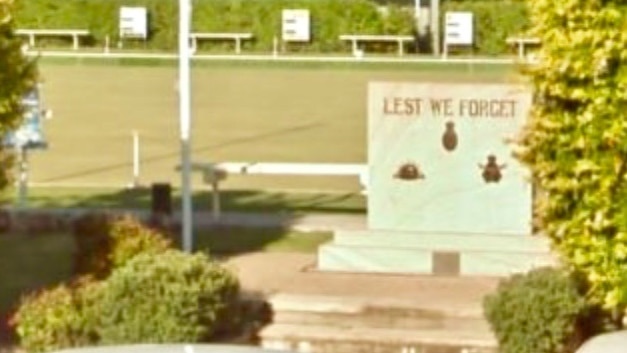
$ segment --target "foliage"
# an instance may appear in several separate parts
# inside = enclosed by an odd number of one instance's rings
[[[492,55],[506,53],[512,48],[505,42],[508,37],[522,34],[529,27],[529,16],[527,6],[524,1],[516,0],[504,0],[500,1],[488,0],[476,0],[472,1],[443,1],[441,11],[468,11],[472,12],[474,16],[475,44],[475,49],[480,53]]]
[[[103,290],[98,302],[98,311],[100,320],[98,324],[98,333],[103,344],[116,344],[138,342],[197,342],[209,339],[229,316],[238,295],[238,283],[236,278],[227,270],[200,253],[192,255],[175,250],[170,250],[161,254],[141,254],[128,261],[125,266],[114,269],[110,277],[105,281]]]
[[[111,243],[110,232],[112,217],[106,213],[93,212],[81,216],[74,221],[73,226],[72,233],[75,243],[75,252],[73,258],[74,273],[78,275],[84,275],[88,274],[98,278],[103,278],[107,276],[110,271],[111,265],[109,256],[112,247]]]
[[[20,306],[11,321],[15,327],[23,349],[33,353],[50,351],[64,348],[95,344],[94,327],[94,317],[89,315],[90,310],[93,306],[94,293],[98,290],[98,283],[86,280],[82,280],[72,285],[61,285],[34,293],[22,299]]]
[[[23,349],[34,353],[87,345],[124,343],[183,342],[197,342],[209,340],[215,335],[227,332],[237,324],[239,305],[238,299],[239,287],[237,279],[226,269],[201,254],[192,255],[171,249],[161,253],[147,252],[136,255],[119,267],[115,267],[109,276],[101,280],[81,279],[68,285],[61,285],[35,293],[24,298],[11,321],[18,334]]]
[[[351,33],[372,34],[413,34],[415,25],[413,4],[387,4],[388,11],[379,10],[380,4],[373,0],[211,0],[193,0],[193,10],[192,27],[194,31],[239,32],[252,32],[256,39],[242,43],[246,50],[269,52],[273,50],[274,37],[281,37],[281,9],[297,8],[310,9],[312,42],[308,44],[290,43],[286,47],[287,51],[328,52],[347,51],[348,44],[339,40],[339,35]],[[176,1],[150,0],[66,0],[62,2],[55,0],[39,0],[35,1],[23,1],[17,19],[20,26],[39,28],[85,28],[90,30],[96,45],[103,46],[107,35],[113,43],[118,42],[118,10],[120,6],[145,6],[150,14],[149,23],[150,38],[145,42],[124,40],[124,47],[163,49],[173,49],[177,47],[177,15],[178,7]],[[492,54],[507,52],[506,36],[518,34],[528,24],[525,4],[518,0],[495,1],[491,0],[470,0],[462,1],[442,2],[442,13],[447,10],[472,10],[477,18],[477,48],[479,53]],[[232,43],[227,42],[203,41],[198,46],[207,50],[232,50]],[[395,51],[395,44],[380,44],[369,44],[369,51]],[[45,44],[55,39],[42,38],[41,43]]]
[[[78,218],[74,223],[73,232],[76,248],[74,259],[74,273],[80,275],[87,274],[100,279],[107,277],[113,268],[124,265],[129,259],[140,253],[148,253],[155,254],[163,252],[171,247],[171,242],[166,236],[159,232],[146,226],[138,220],[130,216],[117,217],[104,213],[88,213]]]
[[[625,200],[627,200],[627,95],[627,10],[625,1],[569,1],[537,0],[530,2],[533,26],[530,32],[541,39],[543,44],[538,56],[539,63],[528,70],[535,93],[535,103],[528,125],[520,139],[517,156],[531,168],[536,183],[543,196],[538,201],[538,225],[552,240],[555,248],[570,268],[585,275],[590,284],[589,299],[618,314],[627,304],[627,212]]]
[[[575,282],[563,270],[548,268],[540,268],[525,274],[517,274],[500,282],[496,292],[486,297],[484,301],[484,312],[499,342],[500,353],[561,353],[570,345],[578,345],[580,338],[576,329],[578,318],[584,314],[586,307],[584,297],[579,293]]]
[[[159,232],[147,227],[135,218],[127,216],[111,224],[110,235],[112,243],[111,251],[108,256],[111,266],[114,268],[122,266],[132,258],[141,253],[157,254],[164,252],[171,247],[171,241]]]
[[[0,0],[0,118],[0,137],[4,136],[9,132],[18,127],[22,120],[22,97],[36,86],[37,73],[35,61],[27,58],[22,52],[22,41],[14,35],[13,30],[14,26],[12,1]],[[11,178],[10,171],[14,161],[12,151],[0,144],[0,179],[0,189],[7,187]]]

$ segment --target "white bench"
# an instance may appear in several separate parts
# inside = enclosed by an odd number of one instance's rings
[[[252,33],[219,33],[195,32],[190,34],[190,38],[192,43],[191,47],[193,52],[195,52],[197,48],[197,44],[198,40],[206,39],[209,40],[235,40],[235,51],[237,54],[241,53],[241,44],[242,40],[249,40],[253,38]]]
[[[404,54],[404,42],[412,42],[416,40],[413,36],[405,35],[385,35],[347,34],[339,35],[339,39],[343,41],[352,41],[352,54],[358,56],[359,51],[358,42],[393,42],[397,43],[398,47],[398,55],[401,56]]]
[[[506,39],[506,43],[512,45],[518,45],[518,54],[521,59],[524,59],[526,55],[525,47],[531,45],[537,45],[541,44],[541,40],[539,38],[531,37],[510,37]]]
[[[212,212],[215,219],[219,218],[221,211],[219,189],[219,183],[226,178],[228,174],[236,174],[245,175],[249,174],[268,175],[292,175],[315,176],[354,176],[358,177],[363,188],[367,190],[368,169],[366,164],[313,163],[268,163],[246,162],[225,162],[223,163],[192,163],[191,170],[202,173],[204,182],[211,185],[212,189],[213,208]],[[180,171],[181,165],[176,168]]]
[[[18,29],[14,32],[19,35],[24,35],[29,37],[29,46],[34,48],[35,44],[35,36],[51,36],[62,37],[67,36],[72,37],[73,41],[73,49],[78,51],[79,47],[79,37],[83,36],[85,37],[90,35],[90,31],[83,29]]]

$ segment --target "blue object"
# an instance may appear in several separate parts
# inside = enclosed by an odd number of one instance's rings
[[[48,144],[43,131],[43,119],[42,115],[44,111],[42,107],[39,88],[35,88],[23,96],[22,102],[24,109],[24,115],[22,124],[18,129],[7,134],[3,140],[3,144],[9,147],[29,149],[42,149],[47,148]]]

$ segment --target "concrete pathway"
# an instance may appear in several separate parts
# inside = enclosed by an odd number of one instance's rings
[[[228,260],[227,265],[237,273],[244,290],[265,295],[271,295],[276,293],[341,297],[354,297],[387,300],[394,299],[419,302],[423,308],[448,309],[452,310],[477,313],[481,311],[481,304],[484,296],[493,291],[498,283],[498,279],[490,277],[440,277],[424,275],[405,275],[323,272],[316,270],[316,254],[281,253],[265,252],[239,255]]]

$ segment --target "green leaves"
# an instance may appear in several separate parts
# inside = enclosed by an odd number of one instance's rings
[[[627,272],[627,204],[624,200],[626,196],[627,134],[627,58],[626,54],[627,40],[624,30],[627,26],[627,8],[624,1],[575,1],[536,0],[528,2],[532,16],[532,32],[539,36],[543,43],[540,54],[542,61],[528,72],[538,97],[528,125],[518,141],[521,145],[519,158],[531,168],[538,186],[547,197],[538,213],[538,223],[554,243],[565,262],[573,271],[583,273],[589,284],[588,298],[593,303],[601,305],[609,311],[627,307],[625,276]]]
[[[583,296],[579,293],[575,282],[561,269],[540,268],[523,275],[516,275],[500,282],[496,292],[486,297],[483,304],[485,314],[499,342],[500,353],[553,353],[563,351],[575,334],[577,319],[583,314],[586,307]]]
[[[21,51],[22,41],[13,35],[13,1],[0,0],[0,137],[4,136],[7,132],[16,128],[22,122],[22,107],[21,102],[23,95],[32,89],[36,85],[37,73],[35,63],[26,57]],[[5,188],[10,181],[12,161],[11,151],[0,145],[0,162],[4,166],[0,171],[0,189]]]
[[[103,215],[92,215],[82,219],[80,223],[84,256],[97,259],[94,263],[99,265],[89,267],[89,280],[80,279],[70,285],[62,285],[36,293],[24,299],[12,321],[16,328],[23,348],[34,353],[84,345],[134,343],[175,342],[207,342],[216,334],[234,328],[240,318],[237,314],[239,290],[238,280],[230,271],[201,253],[191,255],[171,248],[170,241],[163,235],[130,217],[114,220]],[[86,234],[97,234],[92,238]]]
[[[146,253],[134,257],[125,265],[114,270],[110,277],[104,283],[104,288],[98,304],[99,312],[98,334],[103,344],[114,344],[144,342],[197,342],[205,340],[213,335],[219,324],[223,323],[237,298],[239,288],[237,279],[228,271],[202,254],[191,255],[175,250],[170,250],[157,255]]]

